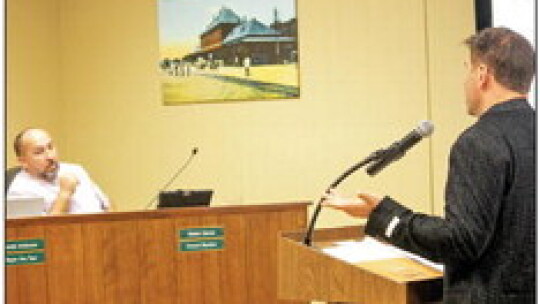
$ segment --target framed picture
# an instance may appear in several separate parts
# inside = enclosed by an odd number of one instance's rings
[[[199,103],[219,103],[237,101],[285,99],[298,99],[300,95],[298,58],[298,38],[296,8],[296,0],[158,0],[160,57],[158,63],[163,101],[163,105],[177,105]]]

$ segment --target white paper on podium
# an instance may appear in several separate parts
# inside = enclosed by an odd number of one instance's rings
[[[419,256],[388,244],[383,243],[371,237],[366,236],[362,241],[348,241],[336,242],[334,246],[323,249],[323,251],[329,255],[347,262],[352,263],[398,258],[409,258],[442,272],[443,270],[443,265],[435,263]]]

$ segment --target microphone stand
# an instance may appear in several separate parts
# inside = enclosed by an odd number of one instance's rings
[[[327,194],[333,189],[337,187],[340,183],[353,173],[364,166],[370,163],[378,160],[387,153],[387,149],[381,149],[374,152],[365,159],[351,167],[347,170],[341,175],[326,189],[324,193]],[[322,208],[322,203],[326,195],[321,196],[321,197],[316,205],[315,210],[313,214],[304,239],[304,244],[308,246],[312,246],[312,240],[314,228],[319,214]]]
[[[167,183],[166,185],[162,187],[160,191],[164,191],[178,176],[181,173],[186,169],[191,162],[194,157],[197,153],[198,152],[198,148],[194,148],[192,151],[191,155],[189,157],[185,162],[182,167],[179,168],[173,176]],[[159,196],[159,194],[152,197],[152,198],[147,204],[144,209],[149,209]]]

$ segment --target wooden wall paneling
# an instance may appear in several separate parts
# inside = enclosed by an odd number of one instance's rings
[[[248,271],[246,257],[247,253],[246,246],[246,234],[247,226],[245,216],[236,214],[234,215],[221,215],[221,222],[225,228],[225,248],[221,262],[220,282],[221,286],[227,286],[221,289],[222,298],[229,304],[248,304],[247,288],[248,290],[247,275]]]
[[[45,235],[45,230],[43,226],[29,226],[25,227],[20,227],[16,229],[17,239],[45,239],[45,264],[41,265],[25,265],[9,266],[17,268],[17,286],[18,290],[17,295],[18,299],[18,303],[25,304],[55,304],[48,300],[47,273],[47,265],[50,254],[49,249]]]
[[[105,257],[105,253],[114,250],[109,242],[105,240],[106,224],[97,222],[99,223],[90,223],[83,225],[82,231],[83,237],[84,258],[83,267],[83,273],[85,280],[85,285],[83,292],[82,304],[106,303],[105,285],[108,283],[105,274],[107,267],[111,264],[106,264]]]
[[[224,251],[228,250],[229,245],[225,243],[223,249],[214,251],[206,251],[202,252],[203,258],[202,281],[203,281],[204,291],[203,296],[205,304],[213,304],[226,303],[227,299],[222,296],[221,289],[227,288],[230,285],[237,284],[234,282],[223,282],[226,284],[221,286],[221,266],[224,255]],[[201,219],[201,226],[206,227],[222,227],[223,225],[221,221],[221,215],[216,216],[203,216]],[[233,231],[225,231],[225,233],[236,233]]]
[[[175,255],[176,259],[177,277],[177,289],[178,295],[176,303],[181,304],[199,303],[203,304],[204,283],[202,277],[202,269],[203,253],[197,252],[183,252],[177,251]],[[187,217],[175,219],[175,234],[181,229],[193,227],[200,227],[201,225],[200,217],[194,216],[185,216]]]
[[[141,303],[141,291],[140,280],[142,274],[140,267],[140,255],[137,234],[137,221],[119,221],[107,223],[105,227],[105,236],[104,241],[109,245],[104,253],[105,259],[106,286],[105,284],[106,303],[115,304],[136,304]]]
[[[280,230],[285,232],[290,231],[300,231],[304,229],[307,225],[307,213],[302,211],[286,211],[280,213]],[[304,228],[298,228],[302,226]]]
[[[171,304],[173,300],[180,296],[177,292],[178,283],[176,278],[177,268],[176,260],[178,236],[175,230],[175,225],[173,220],[169,219],[161,220],[141,220],[138,224],[141,252],[141,303],[146,304]]]
[[[85,288],[83,278],[83,245],[81,228],[81,224],[67,224],[63,225],[49,225],[45,227],[47,255],[46,259],[49,296],[49,303],[62,304],[81,303],[82,299],[82,290]]]
[[[17,304],[22,303],[18,300],[19,298],[17,293],[18,291],[18,283],[17,272],[18,266],[6,266],[6,286],[5,284],[6,290],[6,302],[12,304]],[[12,240],[17,238],[17,228],[7,228],[5,234],[6,240]]]
[[[249,303],[276,303],[277,299],[277,280],[269,280],[269,278],[277,278],[277,236],[280,224],[279,212],[269,212],[267,213],[255,213],[247,215],[248,223],[247,232],[248,238],[247,251],[247,257],[248,277],[252,279],[248,283],[248,291]]]

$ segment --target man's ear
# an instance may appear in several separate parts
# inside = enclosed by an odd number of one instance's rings
[[[27,165],[26,160],[24,156],[18,156],[17,159],[20,166],[24,169],[28,168],[27,167]]]
[[[477,69],[477,79],[479,88],[485,89],[488,84],[490,80],[491,75],[490,75],[488,66],[485,64],[481,63],[476,67]]]

